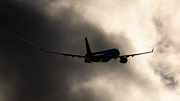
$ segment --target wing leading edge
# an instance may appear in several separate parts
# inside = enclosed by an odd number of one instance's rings
[[[151,53],[154,51],[154,47],[151,51],[147,52],[140,53],[127,55],[118,56],[118,58],[127,58],[131,56],[133,57],[137,55],[139,55]]]
[[[72,56],[72,59],[74,57],[85,58],[85,56],[83,55],[70,54],[61,53],[57,52],[48,51],[44,50],[41,48],[40,49],[44,52],[53,54],[64,55],[65,57],[68,56]]]

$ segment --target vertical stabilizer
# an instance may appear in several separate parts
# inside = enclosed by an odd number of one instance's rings
[[[86,48],[87,54],[91,54],[92,53],[90,49],[89,44],[87,38],[85,38]]]

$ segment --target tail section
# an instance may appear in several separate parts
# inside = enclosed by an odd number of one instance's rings
[[[88,40],[89,39],[85,38],[86,48],[87,54],[91,54],[92,53],[89,46]]]

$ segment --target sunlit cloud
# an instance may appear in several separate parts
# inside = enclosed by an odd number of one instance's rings
[[[34,1],[26,0],[28,1],[18,0],[33,6],[37,10],[43,12],[47,16],[48,20],[53,27],[56,26],[57,35],[63,37],[59,42],[57,46],[61,45],[60,49],[65,51],[69,50],[64,48],[68,42],[62,41],[66,38],[73,38],[69,42],[73,48],[69,48],[71,52],[75,47],[77,52],[83,52],[82,48],[83,46],[75,44],[75,42],[84,42],[79,40],[77,37],[83,37],[86,35],[91,35],[95,38],[97,33],[97,39],[94,39],[90,38],[90,43],[94,50],[104,48],[111,46],[117,48],[121,51],[121,54],[126,54],[149,51],[154,48],[154,53],[135,57],[128,57],[129,60],[127,64],[120,64],[118,59],[106,64],[82,64],[78,61],[69,60],[70,63],[62,61],[67,64],[62,66],[64,71],[66,66],[67,70],[64,74],[55,73],[57,78],[53,80],[59,80],[60,84],[63,84],[67,86],[64,92],[67,91],[66,99],[71,98],[76,101],[90,100],[91,101],[120,101],[118,100],[127,101],[180,101],[180,60],[179,56],[180,52],[179,44],[180,30],[179,28],[180,24],[180,4],[179,0],[158,0],[147,0],[149,1],[141,0],[113,0],[109,1],[99,0],[56,0]],[[6,99],[2,97],[4,89],[0,90],[0,99]],[[134,41],[132,42],[120,38],[121,36]],[[61,88],[60,86],[56,92],[61,93]],[[59,64],[58,63],[52,65],[59,68]],[[143,46],[137,43],[141,43],[150,47]],[[62,81],[58,79],[63,77]],[[0,86],[7,87],[2,84]]]

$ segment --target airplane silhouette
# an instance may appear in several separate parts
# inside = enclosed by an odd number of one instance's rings
[[[56,52],[49,51],[45,50],[36,44],[30,41],[20,37],[14,34],[4,30],[0,29],[1,30],[4,32],[16,37],[33,45],[36,47],[40,48],[43,52],[55,54],[62,55],[66,56],[64,57],[69,56],[82,58],[86,59],[84,61],[85,63],[89,63],[96,62],[96,63],[101,62],[107,62],[111,60],[112,59],[117,60],[115,59],[120,58],[120,63],[127,63],[128,59],[127,58],[131,56],[133,57],[137,55],[147,54],[148,53],[152,53],[154,49],[152,49],[152,51],[145,52],[141,53],[126,55],[124,55],[120,56],[120,54],[119,50],[115,48],[107,50],[105,50],[97,52],[91,52],[90,46],[89,45],[88,40],[86,37],[85,40],[87,54],[83,55],[68,54]]]
[[[89,45],[88,40],[89,39],[85,38],[86,49],[87,53],[86,55],[82,55],[68,54],[55,52],[49,51],[43,50],[45,49],[40,48],[41,50],[47,53],[57,54],[60,55],[64,55],[65,57],[68,56],[83,58],[85,59],[84,61],[85,63],[89,63],[96,62],[96,63],[101,62],[107,62],[111,60],[111,59],[115,59],[120,58],[120,63],[127,63],[128,59],[127,58],[131,56],[133,57],[137,55],[147,54],[148,53],[152,53],[154,49],[152,49],[152,51],[140,53],[135,54],[125,55],[119,56],[120,54],[119,50],[115,48],[107,50],[105,50],[97,52],[91,52],[90,46]]]

